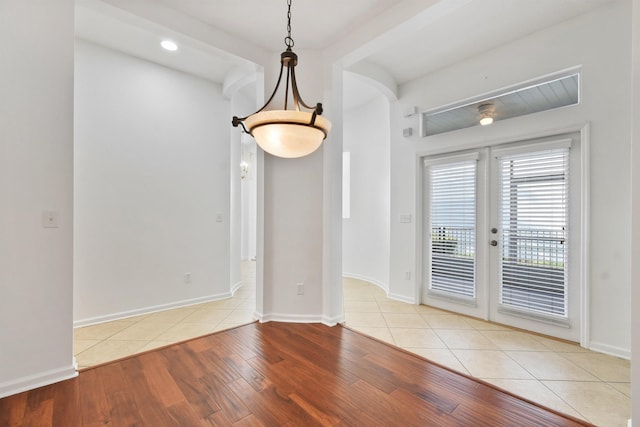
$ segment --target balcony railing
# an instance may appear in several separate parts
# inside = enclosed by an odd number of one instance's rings
[[[564,261],[565,257],[565,248],[564,231],[546,230],[518,230],[517,233],[505,233],[502,247],[503,253],[501,271],[502,303],[516,307],[554,315],[566,315],[566,294]],[[471,297],[475,297],[475,229],[471,227],[433,227],[432,232],[431,271],[431,289],[433,290]]]

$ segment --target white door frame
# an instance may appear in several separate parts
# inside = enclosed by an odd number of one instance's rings
[[[550,129],[488,140],[476,140],[466,144],[456,145],[453,151],[478,150],[485,148],[513,142],[536,139],[577,132],[580,136],[580,186],[577,190],[580,195],[580,238],[581,244],[573,250],[579,251],[580,266],[578,270],[578,280],[580,291],[580,345],[585,348],[590,348],[590,291],[589,287],[590,279],[589,269],[590,247],[590,179],[590,122],[560,128]],[[415,258],[416,274],[414,297],[419,304],[422,300],[422,279],[425,266],[423,266],[423,201],[423,162],[425,157],[448,154],[453,150],[448,147],[417,151],[415,155],[416,210],[415,214],[416,220]],[[489,227],[488,223],[483,225],[485,230]],[[488,309],[484,319],[488,319]]]

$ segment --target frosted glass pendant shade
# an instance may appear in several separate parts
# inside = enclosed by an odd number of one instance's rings
[[[323,112],[322,103],[317,103],[315,107],[305,103],[300,96],[296,81],[295,68],[299,57],[291,50],[295,43],[291,37],[291,0],[287,0],[288,9],[287,16],[287,35],[285,39],[286,50],[281,53],[280,71],[275,88],[263,107],[253,114],[245,117],[232,116],[232,125],[236,127],[241,126],[243,131],[251,134],[262,149],[266,152],[278,157],[289,158],[296,158],[305,156],[314,152],[320,146],[330,130],[332,124],[321,116]],[[282,110],[267,110],[279,89],[285,67],[286,75],[284,93],[284,105]],[[288,110],[289,93],[291,93],[292,109]],[[301,107],[312,110],[311,112],[300,111]]]
[[[312,113],[292,110],[270,110],[253,114],[244,120],[245,126],[263,150],[275,156],[286,158],[295,158],[305,156],[315,151],[322,143],[331,128],[331,122],[320,115],[316,115],[315,122],[311,126]]]

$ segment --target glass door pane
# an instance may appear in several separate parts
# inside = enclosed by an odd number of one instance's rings
[[[458,162],[432,165],[428,168],[429,196],[430,203],[429,210],[430,248],[430,277],[429,290],[434,292],[472,299],[476,299],[476,285],[475,281],[476,263],[476,192],[477,160],[467,160]]]
[[[498,157],[499,199],[499,218],[501,230],[500,285],[500,304],[502,308],[528,312],[537,315],[568,318],[567,295],[567,241],[569,152],[568,147],[550,150]]]

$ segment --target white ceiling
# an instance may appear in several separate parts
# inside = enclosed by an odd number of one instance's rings
[[[245,68],[249,71],[255,68],[245,61],[216,47],[187,36],[180,32],[135,15],[124,10],[98,0],[76,0],[75,20],[76,35],[81,38],[138,57],[186,72],[219,83],[223,82],[226,75],[239,67]],[[174,52],[168,52],[160,47],[160,42],[165,39],[170,39],[179,43],[180,49]]]
[[[222,30],[236,37],[244,39],[268,50],[284,50],[284,39],[286,35],[287,13],[287,0],[154,0],[157,2]],[[337,42],[352,29],[361,25],[403,0],[292,0],[292,36],[296,47],[308,49],[323,49]]]
[[[384,70],[399,84],[481,53],[586,12],[613,0],[292,0],[292,36],[295,41],[295,49],[318,49],[327,52],[340,52],[352,55],[349,65],[357,66],[358,61],[374,64]],[[256,52],[270,53],[284,50],[284,37],[286,33],[286,0],[76,0],[76,30],[78,36],[136,56],[222,83],[229,73],[250,72],[256,68],[247,58],[256,57]],[[181,49],[172,53],[161,50],[158,42],[164,38],[172,38],[180,43]],[[372,92],[362,87],[346,89],[346,96],[372,97]],[[346,79],[347,85],[363,85],[353,79]],[[346,99],[345,105],[357,105],[359,101]]]
[[[390,70],[398,83],[403,83],[463,60],[493,49],[510,41],[515,40],[589,11],[610,0],[473,0],[450,12],[441,19],[430,23],[414,33],[399,39],[393,44],[381,49],[369,57],[368,61]]]
[[[374,87],[368,83],[365,79],[359,78],[357,74],[345,71],[343,85],[343,106],[344,110],[350,110],[360,106],[373,99],[382,94]]]

